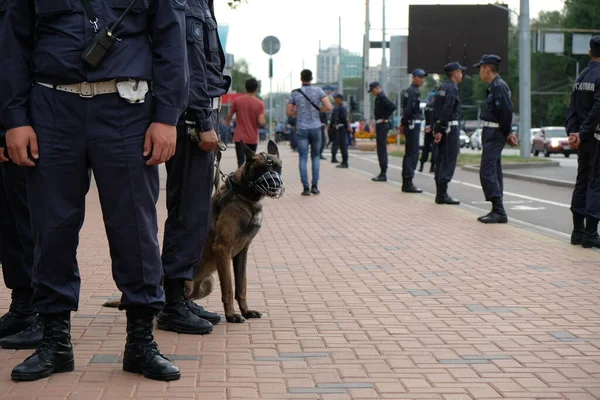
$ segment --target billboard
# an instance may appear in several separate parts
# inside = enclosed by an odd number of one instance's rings
[[[509,13],[507,5],[409,5],[408,70],[411,71],[417,68],[422,68],[429,73],[443,73],[444,65],[453,61],[457,61],[468,68],[465,74],[472,74],[478,72],[472,65],[478,62],[481,55],[493,53],[501,57],[503,61],[500,66],[500,74],[508,74],[508,41]]]

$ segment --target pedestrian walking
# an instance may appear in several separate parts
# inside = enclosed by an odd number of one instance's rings
[[[338,93],[334,97],[335,105],[331,114],[329,129],[332,133],[332,162],[337,162],[336,158],[338,149],[340,150],[342,157],[342,162],[336,166],[339,168],[348,168],[348,142],[347,135],[349,131],[351,131],[348,120],[348,112],[347,108],[343,103],[343,95]]]
[[[250,78],[245,81],[246,94],[235,99],[232,104],[227,119],[228,124],[235,114],[237,123],[234,133],[234,138],[236,155],[238,168],[242,166],[245,161],[244,149],[242,143],[248,146],[252,150],[256,152],[259,140],[259,127],[264,126],[266,123],[264,103],[256,97],[258,91],[259,85],[258,81],[254,78]]]
[[[302,195],[307,196],[320,193],[318,186],[320,169],[321,140],[322,138],[321,126],[322,124],[319,113],[326,113],[332,110],[332,106],[328,98],[323,89],[311,85],[313,77],[310,70],[306,69],[301,71],[301,77],[302,87],[292,91],[286,111],[287,115],[296,117],[296,140],[299,157],[299,166],[301,181],[303,188]],[[307,169],[309,146],[312,163],[312,179],[310,188]]]
[[[435,173],[436,191],[435,203],[440,204],[445,204],[456,205],[461,203],[459,201],[449,196],[447,192],[448,184],[452,180],[455,170],[460,147],[460,137],[459,122],[461,115],[458,86],[462,81],[464,72],[467,68],[462,66],[457,62],[452,62],[445,65],[444,70],[447,76],[447,79],[435,96],[434,115],[435,122],[434,127],[435,138],[434,142],[438,144]]]
[[[480,167],[480,180],[486,201],[492,202],[492,210],[487,214],[478,218],[479,223],[506,223],[508,219],[503,204],[503,177],[501,165],[501,154],[507,142],[512,148],[518,144],[517,136],[511,133],[512,128],[513,108],[511,97],[511,92],[508,86],[498,73],[501,58],[493,54],[485,54],[474,67],[479,68],[479,73],[481,80],[488,84],[486,100],[481,106],[480,118],[483,123],[482,139],[483,149]]]
[[[100,197],[112,262],[113,277],[122,294],[121,307],[127,311],[127,337],[123,358],[123,370],[141,374],[151,379],[166,381],[180,378],[179,368],[161,354],[153,336],[153,319],[166,303],[162,286],[163,272],[158,237],[157,203],[160,188],[158,165],[174,156],[177,137],[176,126],[188,99],[188,72],[185,42],[198,37],[187,30],[185,20],[188,10],[182,1],[107,2],[92,0],[77,1],[4,1],[4,19],[0,26],[3,72],[0,76],[0,99],[9,155],[16,164],[27,167],[27,184],[33,236],[36,242],[32,273],[34,311],[38,312],[43,324],[43,337],[35,352],[12,370],[12,380],[31,381],[45,378],[54,373],[74,371],[74,356],[71,341],[71,312],[78,310],[80,282],[76,255],[79,235],[85,216],[85,198],[90,182],[89,171],[91,167]]]
[[[405,153],[403,158],[402,175],[403,182],[401,191],[409,193],[422,193],[422,190],[414,186],[413,180],[418,163],[419,151],[419,143],[423,114],[420,107],[420,88],[424,83],[427,75],[423,69],[416,69],[412,74],[412,84],[404,93],[403,115],[401,121],[401,130],[405,136]]]
[[[575,186],[572,197],[571,206],[574,227],[571,237],[571,242],[574,246],[580,244],[585,248],[600,248],[600,238],[598,234],[598,222],[600,218],[600,74],[600,36],[593,36],[590,41],[589,55],[591,60],[574,83],[567,113],[565,125],[569,138],[569,145],[578,150],[578,168]]]
[[[424,168],[424,164],[429,160],[429,156],[431,153],[431,163],[429,172],[434,174],[435,170],[435,164],[437,145],[434,141],[433,126],[435,121],[433,117],[434,105],[434,97],[426,106],[424,112],[425,121],[424,136],[424,143],[421,155],[420,163],[419,172],[423,172]]]
[[[387,181],[388,156],[387,147],[387,138],[391,125],[391,118],[397,107],[386,95],[377,81],[370,83],[368,92],[375,96],[375,108],[374,110],[377,152],[380,169],[380,174],[372,179],[372,181],[379,182],[383,182]]]
[[[220,56],[222,52],[217,30],[210,27],[216,24],[213,0],[188,0],[187,30],[195,40],[187,40],[187,57],[190,75],[189,98],[186,111],[181,115],[177,128],[177,144],[174,156],[166,162],[167,179],[166,200],[168,214],[165,223],[162,257],[166,303],[157,320],[158,329],[185,334],[206,334],[213,330],[212,325],[220,322],[220,314],[208,311],[186,297],[184,289],[185,281],[193,280],[196,265],[201,261],[205,239],[208,233],[212,191],[214,176],[214,150],[218,148],[219,112],[221,105],[221,97],[229,90],[230,82],[229,76],[223,76],[224,63]]]

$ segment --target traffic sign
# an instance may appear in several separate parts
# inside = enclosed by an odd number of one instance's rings
[[[263,39],[262,44],[262,48],[265,53],[271,56],[274,55],[279,52],[281,45],[281,44],[278,38],[274,36],[268,36]]]

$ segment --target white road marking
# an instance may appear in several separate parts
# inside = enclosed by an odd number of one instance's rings
[[[531,211],[544,210],[547,208],[543,207],[531,207],[522,205],[518,205],[510,208],[511,210],[524,211]]]

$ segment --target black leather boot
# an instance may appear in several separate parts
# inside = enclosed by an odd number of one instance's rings
[[[573,225],[574,229],[573,229],[570,241],[572,245],[581,245],[582,243],[585,232],[585,216],[573,213],[572,218],[573,216]]]
[[[402,187],[402,191],[408,193],[422,193],[422,189],[415,187],[412,181],[412,179],[404,179],[403,182]]]
[[[382,169],[380,173],[377,177],[372,178],[372,181],[377,182],[386,182],[387,180],[386,172],[388,171]]]
[[[8,337],[21,331],[36,323],[37,318],[32,308],[32,302],[33,292],[29,290],[14,289],[11,293],[11,304],[7,313],[0,317],[0,338]]]
[[[155,314],[155,310],[148,308],[134,308],[126,310],[127,318],[127,335],[125,349],[123,357],[123,371],[141,374],[147,378],[160,381],[165,381],[178,380],[181,376],[179,368],[172,363],[168,358],[161,354],[157,344],[155,343],[153,335],[153,321]]]
[[[339,164],[335,167],[340,168],[348,168],[349,166],[347,162],[341,161],[343,162]]]
[[[507,223],[508,219],[501,199],[492,199],[492,211],[486,215],[482,217],[478,218],[478,221],[486,224],[499,223]]]
[[[65,312],[58,314],[39,314],[43,325],[43,337],[35,352],[12,370],[12,379],[16,381],[32,381],[48,377],[53,373],[70,372],[74,370],[74,357],[70,334],[70,312]]]
[[[454,199],[447,194],[447,190],[448,184],[444,183],[436,183],[437,192],[436,196],[435,201],[438,204],[457,205],[461,203],[458,200]]]
[[[585,232],[582,241],[582,247],[587,248],[594,248],[592,247],[600,248],[600,238],[598,234],[598,220],[593,218],[586,218]]]
[[[0,346],[6,349],[36,349],[43,337],[43,322],[38,317],[36,323],[17,333],[0,339]]]
[[[158,317],[157,325],[158,329],[185,334],[206,334],[211,332],[213,328],[210,322],[199,317],[192,311],[189,301],[185,296],[184,287],[185,280],[181,279],[164,279],[164,287],[166,299],[166,305],[160,313]]]

